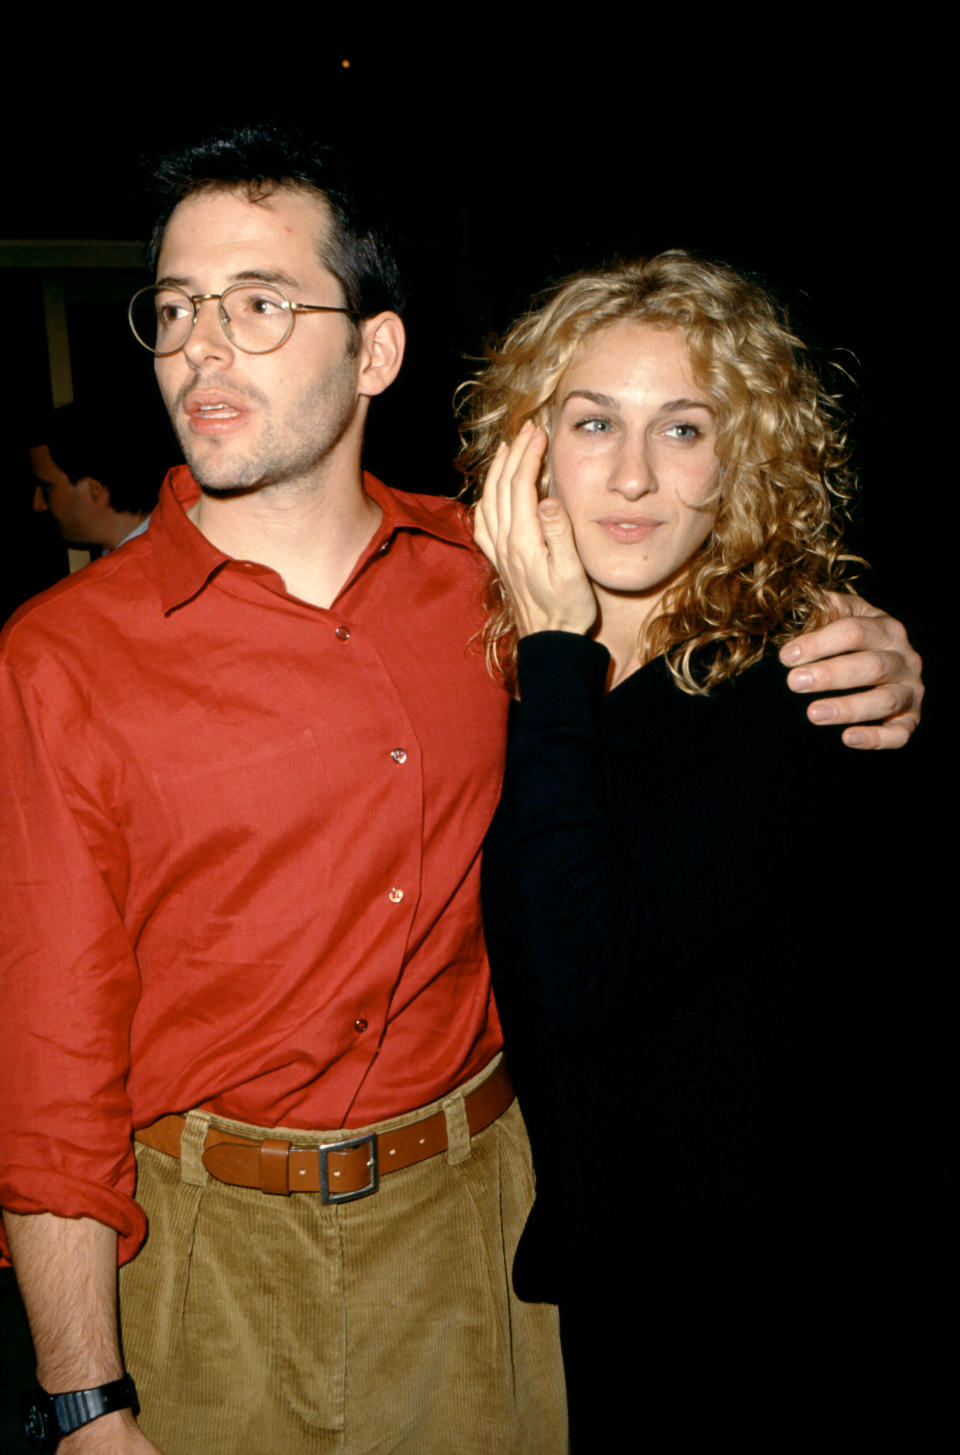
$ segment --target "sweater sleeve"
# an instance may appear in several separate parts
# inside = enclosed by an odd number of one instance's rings
[[[0,1099],[4,1131],[0,1161],[0,1205],[13,1212],[92,1218],[118,1230],[122,1262],[132,1256],[145,1234],[145,1218],[133,1199],[135,1175],[127,1085],[130,1023],[140,990],[138,970],[118,906],[127,862],[121,833],[101,801],[102,786],[89,771],[83,738],[70,732],[70,711],[55,709],[4,662],[0,671],[0,726],[5,747],[0,786],[0,849],[7,883],[0,948],[3,978],[4,1052],[0,1066]]]
[[[608,656],[596,643],[569,633],[541,633],[520,642],[520,701],[515,708],[501,805],[488,840],[484,867],[485,919],[499,995],[504,974],[524,977],[542,1015],[558,1029],[574,1032],[586,1023],[633,1013],[645,997],[684,996],[719,969],[728,976],[739,945],[749,936],[753,953],[768,940],[772,957],[784,951],[790,931],[784,899],[802,876],[817,874],[817,836],[837,801],[839,770],[864,770],[832,735],[807,724],[803,703],[788,693],[776,661],[749,671],[707,700],[680,695],[657,662],[643,672],[658,671],[667,711],[651,733],[641,714],[650,696],[638,691],[637,748],[612,752],[601,721]]]

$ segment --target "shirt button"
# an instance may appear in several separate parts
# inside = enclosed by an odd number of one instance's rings
[[[392,537],[391,537],[380,545],[375,554],[379,556],[382,556],[388,553],[392,545]]]
[[[362,1032],[366,1030],[368,1026],[368,1021],[363,1018],[357,1018],[354,1023],[354,1027],[357,1032]]]
[[[388,897],[391,903],[397,904],[401,902],[404,897],[404,890],[393,886],[389,892]]]
[[[403,764],[407,759],[407,752],[401,748],[397,748],[391,751],[391,758],[398,764]]]
[[[344,626],[340,626],[336,628],[335,633],[336,638],[341,641],[347,641],[350,637],[350,630]]]

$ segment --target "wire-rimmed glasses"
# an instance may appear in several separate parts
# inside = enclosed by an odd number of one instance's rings
[[[170,356],[184,347],[197,319],[199,306],[206,301],[217,301],[219,321],[227,338],[241,351],[252,354],[268,353],[283,346],[293,330],[296,314],[302,312],[339,313],[358,318],[356,311],[343,307],[292,302],[277,286],[261,283],[238,283],[217,294],[191,295],[176,285],[151,285],[138,291],[128,306],[128,318],[133,334],[141,345],[157,356]]]

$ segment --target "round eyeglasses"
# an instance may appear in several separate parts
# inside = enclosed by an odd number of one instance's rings
[[[228,339],[241,351],[252,354],[264,354],[277,349],[285,343],[293,330],[296,314],[301,312],[338,313],[358,318],[359,314],[349,308],[292,302],[278,287],[259,283],[233,285],[220,294],[192,295],[175,285],[154,285],[143,288],[135,294],[128,307],[128,320],[137,342],[157,356],[173,355],[185,346],[197,319],[199,306],[206,301],[217,301],[219,321]]]

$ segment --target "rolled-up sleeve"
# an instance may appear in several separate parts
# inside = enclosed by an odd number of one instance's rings
[[[139,997],[139,969],[121,917],[128,859],[122,831],[109,812],[108,767],[98,761],[83,723],[82,687],[74,683],[55,701],[37,684],[36,654],[17,664],[9,653],[0,664],[0,727],[4,754],[0,770],[0,851],[7,884],[0,936],[3,1032],[0,1083],[3,1132],[0,1154],[0,1206],[20,1214],[48,1212],[67,1218],[89,1217],[116,1229],[120,1237],[120,1261],[130,1259],[144,1237],[146,1220],[134,1200],[135,1168],[131,1137],[131,1113],[126,1091],[131,1020]]]

